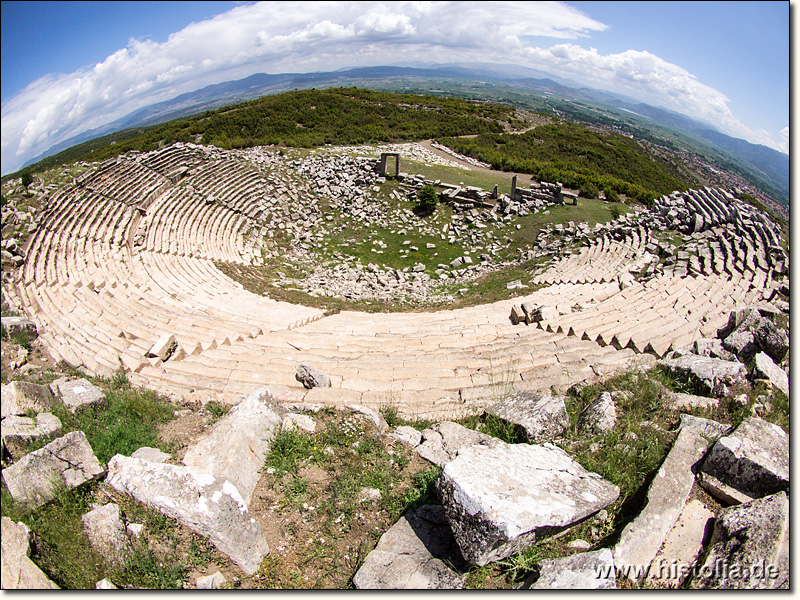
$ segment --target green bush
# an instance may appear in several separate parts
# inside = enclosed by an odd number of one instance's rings
[[[582,185],[580,189],[580,195],[585,198],[594,199],[598,197],[600,192],[599,187],[593,181],[588,181]]]
[[[609,202],[613,202],[615,203],[620,201],[619,195],[615,189],[611,188],[607,188],[609,189],[604,190],[606,199]]]
[[[438,196],[435,188],[431,185],[426,185],[418,191],[418,207],[421,214],[429,214],[434,212],[438,203]]]

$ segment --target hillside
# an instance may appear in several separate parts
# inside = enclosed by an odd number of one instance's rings
[[[270,94],[278,94],[297,89],[340,87],[357,87],[383,91],[428,95],[432,94],[501,103],[548,113],[580,123],[607,126],[678,153],[689,153],[698,157],[697,165],[710,164],[741,178],[741,185],[755,186],[748,193],[766,194],[759,199],[788,215],[789,197],[789,174],[788,157],[769,148],[726,136],[691,118],[614,94],[591,89],[547,73],[510,65],[478,64],[471,65],[445,64],[422,68],[400,67],[372,67],[317,73],[256,74],[243,79],[212,85],[142,109],[109,124],[81,134],[56,146],[28,163],[38,169],[60,163],[49,161],[37,164],[45,158],[101,136],[94,147],[129,137],[123,131],[132,127],[144,128]],[[708,185],[728,184],[732,182],[714,179],[712,171]]]
[[[557,121],[537,127],[534,132],[511,135],[504,132],[529,129],[531,125],[512,106],[431,96],[378,92],[355,88],[332,88],[287,92],[217,109],[193,117],[143,129],[128,130],[93,140],[64,151],[37,164],[36,170],[77,161],[98,161],[134,150],[144,152],[177,142],[197,142],[226,149],[271,145],[311,148],[331,144],[338,145],[442,139],[461,152],[479,154],[481,159],[501,169],[535,174],[539,180],[552,181],[563,179],[567,187],[579,188],[590,182],[599,189],[613,188],[620,193],[651,200],[656,196],[697,183],[673,164],[629,138],[592,132],[584,126]],[[492,144],[492,153],[485,146],[479,153],[475,144]],[[502,145],[504,150],[497,154],[496,145]],[[549,142],[540,146],[544,136]],[[462,136],[479,136],[476,140]]]

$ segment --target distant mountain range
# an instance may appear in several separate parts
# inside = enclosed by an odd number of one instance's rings
[[[470,91],[488,99],[511,101],[522,99],[532,107],[551,105],[553,100],[586,103],[581,117],[590,118],[593,111],[616,122],[628,122],[640,129],[654,127],[662,138],[666,130],[677,136],[703,142],[719,151],[720,156],[733,163],[750,176],[754,184],[785,206],[789,206],[789,157],[766,146],[753,144],[716,131],[708,125],[672,111],[651,106],[621,95],[589,88],[551,74],[513,65],[476,64],[472,65],[448,64],[419,67],[386,66],[345,69],[331,72],[270,74],[258,73],[242,79],[211,85],[141,109],[107,125],[85,132],[51,148],[25,165],[29,165],[86,141],[123,130],[150,126],[263,96],[299,89],[355,86],[390,91],[433,91],[445,84],[446,92]]]

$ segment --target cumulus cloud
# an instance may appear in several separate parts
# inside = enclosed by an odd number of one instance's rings
[[[210,19],[188,25],[162,43],[135,39],[97,65],[68,74],[53,74],[36,81],[2,104],[2,173],[15,171],[27,160],[70,137],[115,120],[135,110],[211,84],[241,78],[259,72],[275,73],[323,71],[348,67],[408,63],[466,61],[514,63],[543,69],[584,82],[646,98],[722,127],[743,127],[727,109],[727,98],[696,80],[691,74],[648,53],[632,51],[606,57],[572,43],[559,43],[548,49],[527,47],[520,39],[535,36],[576,41],[608,27],[562,2],[264,2],[238,7]]]

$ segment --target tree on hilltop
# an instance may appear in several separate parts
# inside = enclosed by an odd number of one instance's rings
[[[438,196],[435,188],[431,185],[425,185],[418,191],[418,210],[420,214],[430,214],[435,211],[438,203]]]

